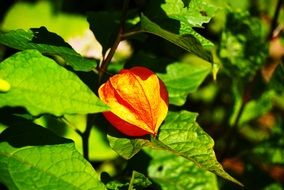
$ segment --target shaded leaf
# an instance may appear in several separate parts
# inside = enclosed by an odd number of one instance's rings
[[[75,190],[84,189],[96,189],[101,190],[106,189],[99,179],[99,177],[92,167],[75,148],[74,143],[70,140],[59,137],[48,130],[32,123],[24,122],[19,125],[12,125],[0,134],[0,182],[6,185],[11,190],[17,189],[26,190],[56,189],[60,190],[69,189]]]
[[[252,153],[253,156],[258,160],[260,160],[268,164],[275,164],[284,165],[284,153],[283,155],[284,149],[284,140],[283,136],[278,136],[280,137],[275,137],[266,141],[261,143],[253,148]]]
[[[145,32],[153,34],[165,39],[178,46],[188,51],[189,52],[194,54],[210,62],[212,62],[212,55],[205,50],[202,46],[202,45],[192,34],[188,34],[180,35],[172,33],[162,28],[158,25],[142,14],[141,17],[141,28],[142,32]]]
[[[275,94],[275,92],[273,91],[267,91],[263,93],[261,97],[255,100],[252,100],[247,103],[246,104],[242,113],[239,123],[240,125],[251,120],[259,117],[263,115],[272,109],[273,104],[272,100]]]
[[[10,31],[6,33],[0,33],[0,44],[2,44],[19,50],[36,49],[42,53],[49,55],[55,56],[59,56],[64,59],[67,65],[70,65],[74,70],[81,71],[89,71],[96,67],[96,61],[87,59],[82,57],[82,56],[72,49],[70,45],[65,42],[61,37],[54,33],[48,31],[44,26],[40,28],[35,28],[28,31],[25,31],[21,29]]]
[[[152,158],[152,159],[148,168],[148,174],[151,179],[161,186],[162,190],[170,190],[174,189],[179,190],[185,189],[200,190],[198,189],[207,190],[217,190],[218,188],[217,179],[215,175],[209,172],[199,168],[192,162],[186,159],[165,151],[145,148],[147,154],[149,154]]]
[[[150,180],[141,173],[137,172],[138,171],[133,171],[128,190],[134,190],[138,187],[141,188],[145,188],[151,185],[152,184]]]
[[[228,75],[235,77],[233,78],[240,77],[245,80],[249,77],[254,75],[256,72],[265,61],[268,54],[268,50],[266,40],[262,35],[263,29],[259,19],[253,17],[246,12],[241,12],[239,13],[232,13],[228,14],[227,21],[225,28],[222,34],[221,44],[219,51],[219,55],[226,71],[227,71]]]
[[[211,70],[211,66],[209,63],[205,62],[197,62],[199,63],[182,64],[176,63],[168,65],[166,69],[168,73],[164,74],[158,74],[158,75],[162,80],[165,84],[169,93],[169,103],[172,104],[180,106],[184,104],[189,93],[191,93],[197,90],[197,89]]]
[[[42,54],[35,50],[25,50],[27,51],[20,52],[3,61],[0,65],[0,78],[1,78],[7,81],[11,84],[11,89],[5,93],[0,93],[0,107],[7,106],[15,107],[16,106],[24,106],[31,114],[36,115],[44,113],[50,113],[57,116],[68,114],[80,113],[80,114],[101,112],[106,110],[107,108],[87,86],[73,73],[56,64],[53,60],[41,55]]]
[[[120,20],[119,19],[120,15],[119,12],[95,12],[91,14],[90,14],[87,19],[90,25],[90,28],[96,37],[97,40],[99,41],[103,48],[103,55],[106,53],[107,49],[111,47],[112,46],[119,31],[119,24]]]

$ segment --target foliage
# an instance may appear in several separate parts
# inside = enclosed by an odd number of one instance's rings
[[[0,188],[5,189],[107,189],[117,190],[124,189],[215,189],[257,189],[282,189],[284,168],[284,119],[284,85],[283,64],[284,48],[283,39],[284,11],[280,9],[284,2],[280,0],[264,1],[195,0],[95,1],[27,1],[0,2]],[[123,68],[131,69],[135,66],[147,67],[153,71],[166,86],[169,97],[168,114],[157,132],[139,137],[125,136],[114,128],[103,116],[110,108],[101,101],[97,95],[100,86]],[[153,113],[155,98],[140,101],[145,90],[157,90],[150,84],[144,89],[143,73],[136,85],[141,85],[141,96],[133,93],[127,96],[130,100],[121,104],[133,111],[135,106],[145,106],[128,104],[138,102],[147,104],[149,112]],[[134,119],[147,117],[139,112]],[[120,128],[127,128],[126,122]],[[20,15],[26,15],[24,19]]]

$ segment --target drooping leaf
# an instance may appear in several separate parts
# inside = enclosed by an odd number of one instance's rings
[[[206,52],[199,40],[193,35],[191,34],[185,34],[181,35],[170,32],[162,28],[158,25],[142,14],[141,17],[141,28],[142,32],[145,32],[153,34],[165,39],[178,46],[188,51],[189,52],[194,54],[210,62],[212,62],[212,57],[210,53]]]
[[[130,159],[131,158],[142,149],[145,144],[149,143],[149,141],[144,139],[133,139],[126,137],[117,137],[110,135],[108,135],[108,138],[111,148],[115,151],[121,156],[126,159]]]
[[[214,143],[213,139],[205,132],[201,128],[196,121],[197,114],[186,111],[182,111],[180,112],[169,112],[164,124],[162,126],[158,135],[158,141],[154,141],[154,145],[157,142],[157,147],[163,148],[176,154],[192,161],[198,166],[204,169],[240,185],[242,184],[236,180],[232,177],[226,172],[224,170],[221,164],[217,160],[213,149]]]
[[[96,61],[87,59],[82,57],[82,56],[72,49],[70,45],[65,42],[61,37],[54,33],[48,31],[44,26],[40,28],[35,28],[28,31],[25,31],[21,29],[15,30],[10,31],[5,33],[4,32],[0,33],[0,44],[2,44],[20,50],[35,49],[45,54],[55,56],[59,56],[64,60],[66,64],[71,66],[74,70],[81,71],[89,71],[96,67]]]
[[[259,19],[253,17],[246,12],[242,12],[240,13],[232,13],[228,14],[226,26],[222,34],[221,45],[220,44],[219,55],[220,57],[226,72],[231,76],[246,79],[251,78],[265,61],[268,54],[267,44],[263,35],[263,29]]]
[[[209,73],[211,69],[211,65],[207,62],[201,62],[199,61],[198,63],[194,63],[184,64],[176,63],[168,65],[166,69],[167,69],[167,73],[165,74],[158,74],[158,75],[162,80],[165,84],[169,93],[169,103],[172,104],[180,106],[184,104],[189,93],[195,92],[205,78]]]
[[[150,162],[148,169],[148,174],[151,179],[161,186],[163,190],[181,189],[185,189],[200,190],[198,189],[207,190],[218,190],[217,179],[215,175],[209,172],[199,168],[192,162],[187,160],[186,159],[165,151],[145,148],[146,153],[150,155],[152,159]]]
[[[77,113],[80,114],[101,112],[106,110],[107,108],[89,88],[73,73],[56,64],[53,60],[44,56],[36,50],[25,50],[27,51],[20,52],[3,61],[0,65],[0,77],[11,84],[11,89],[5,93],[0,93],[0,107],[7,106],[21,106],[26,108],[31,114],[36,115],[44,113],[49,113],[58,116],[65,114],[73,114]]]
[[[7,129],[0,134],[0,182],[5,185],[11,190],[15,190],[19,189],[24,190],[32,190],[55,189],[62,190],[66,189],[75,190],[96,189],[101,190],[106,189],[93,168],[75,148],[74,143],[70,140],[58,136],[46,129],[40,126],[25,121],[18,124],[9,126]]]

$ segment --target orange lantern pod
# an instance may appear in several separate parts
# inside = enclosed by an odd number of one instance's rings
[[[118,130],[128,136],[142,136],[149,134],[156,136],[158,130],[168,111],[168,94],[165,86],[155,73],[144,67],[134,67],[130,69],[124,69],[117,74],[109,78],[109,79],[106,83],[102,84],[98,91],[100,99],[110,107],[110,111],[104,112],[103,114],[108,121]]]

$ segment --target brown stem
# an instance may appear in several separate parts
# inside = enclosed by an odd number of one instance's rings
[[[99,79],[100,81],[102,76],[106,71],[108,66],[111,61],[112,57],[113,57],[116,50],[119,44],[122,39],[122,37],[124,33],[124,26],[127,14],[128,4],[129,4],[129,0],[124,0],[122,12],[121,19],[120,17],[119,31],[115,41],[113,45],[110,50],[105,59],[103,57],[103,60],[99,68],[98,67],[99,75]]]
[[[281,7],[283,4],[283,0],[278,0],[274,14],[273,19],[271,23],[270,32],[268,38],[269,40],[273,39],[274,35],[273,34],[276,27],[277,27],[277,23]]]

